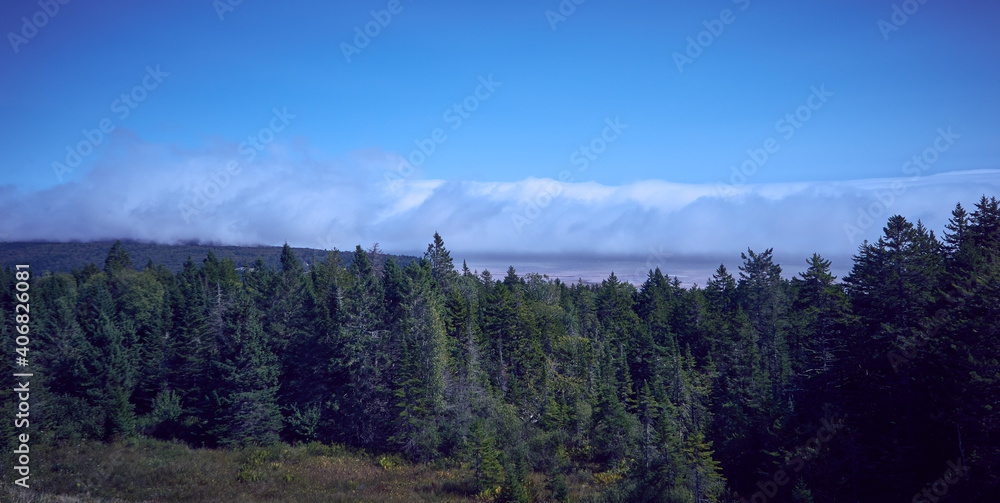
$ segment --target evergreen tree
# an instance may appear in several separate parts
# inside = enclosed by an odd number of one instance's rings
[[[932,234],[920,225],[913,225],[900,215],[889,218],[882,237],[874,244],[863,243],[850,274],[845,279],[852,308],[858,317],[859,325],[845,342],[850,348],[844,359],[845,372],[839,379],[837,390],[844,400],[839,404],[851,418],[857,432],[855,440],[859,446],[856,453],[858,473],[850,475],[859,493],[888,497],[895,492],[902,493],[906,485],[917,483],[912,476],[923,462],[920,433],[913,418],[920,417],[924,398],[905,374],[895,374],[893,367],[900,368],[892,355],[901,350],[906,351],[931,311],[941,271],[941,248]],[[871,476],[870,470],[878,470],[890,480]]]
[[[483,306],[482,323],[482,329],[483,345],[487,351],[488,369],[491,384],[496,386],[504,393],[508,392],[509,374],[509,367],[511,363],[514,339],[517,328],[517,315],[513,297],[508,286],[503,283],[498,283],[483,291],[483,297],[479,304]]]
[[[790,373],[789,362],[787,306],[788,302],[787,282],[781,278],[781,267],[773,262],[771,248],[759,255],[748,249],[747,253],[741,255],[745,263],[740,268],[740,279],[737,286],[737,296],[740,306],[745,312],[758,336],[758,347],[766,367],[771,385],[772,400],[777,404],[784,402],[786,389]]]
[[[842,367],[846,353],[845,341],[851,328],[848,300],[842,285],[835,283],[836,277],[830,273],[830,261],[824,259],[816,253],[807,261],[809,268],[792,281],[794,295],[793,310],[798,316],[796,322],[797,326],[790,344],[792,348],[792,368],[797,377],[793,390],[802,392],[806,397],[827,395],[832,392],[835,376],[843,371]],[[800,405],[813,410],[819,410],[819,404],[812,403]]]
[[[253,444],[270,444],[277,441],[281,425],[281,417],[277,402],[279,365],[277,357],[269,350],[267,338],[260,325],[261,313],[257,309],[249,292],[239,289],[235,292],[232,309],[225,314],[226,328],[224,343],[216,363],[220,377],[220,387],[224,429],[216,432],[221,443],[246,445]]]
[[[477,420],[472,423],[471,435],[473,444],[474,460],[473,466],[475,471],[478,488],[481,494],[492,495],[497,494],[504,479],[503,468],[499,460],[500,454],[495,438],[488,430],[483,420]]]
[[[155,268],[147,268],[142,271],[124,270],[112,275],[109,285],[115,303],[114,317],[122,321],[118,325],[128,323],[130,327],[122,343],[126,349],[128,358],[135,373],[135,388],[130,398],[138,414],[147,414],[152,408],[152,403],[166,379],[166,334],[169,329],[170,309],[168,303],[167,288],[160,281]]]
[[[348,365],[343,364],[349,361],[352,350],[344,331],[345,311],[344,291],[352,280],[352,274],[343,266],[338,250],[328,253],[326,260],[310,269],[311,309],[312,324],[316,339],[312,357],[316,360],[315,378],[311,385],[312,391],[319,399],[319,420],[316,433],[320,439],[345,438],[348,427],[344,424],[342,407],[347,408],[351,378]]]
[[[430,263],[434,280],[438,283],[443,291],[448,291],[458,276],[457,272],[454,269],[454,264],[449,251],[445,248],[443,240],[436,231],[433,237],[433,243],[429,244],[424,256]],[[463,267],[466,273],[468,271],[463,260]]]
[[[275,273],[270,294],[263,304],[266,331],[272,339],[273,351],[280,357],[281,365],[279,404],[286,413],[286,431],[289,437],[302,440],[317,440],[319,431],[318,422],[324,398],[322,394],[323,387],[314,384],[321,380],[327,361],[324,357],[319,335],[313,322],[311,308],[315,302],[308,287],[306,274],[302,264],[286,242],[280,256],[281,269]]]
[[[135,417],[134,407],[130,400],[136,384],[136,359],[129,353],[128,340],[134,340],[134,325],[131,320],[124,320],[116,316],[115,303],[103,277],[94,277],[84,288],[82,298],[91,300],[86,303],[84,316],[89,320],[84,324],[85,333],[89,335],[96,358],[91,368],[86,368],[87,364],[83,361],[84,368],[80,369],[95,385],[81,391],[95,404],[102,408],[104,421],[102,437],[106,439],[128,437],[134,435]]]
[[[598,497],[607,501],[722,502],[724,489],[751,498],[779,468],[795,480],[768,501],[888,501],[909,495],[941,477],[941,460],[960,459],[970,476],[948,488],[955,501],[989,501],[1000,480],[991,468],[1000,465],[997,364],[1000,335],[1000,202],[983,196],[970,213],[957,204],[940,242],[924,224],[893,215],[875,243],[864,242],[842,283],[831,272],[831,262],[813,253],[804,272],[786,282],[770,251],[744,253],[738,281],[721,265],[705,286],[685,288],[658,269],[650,270],[639,290],[611,275],[599,284],[568,283],[509,268],[503,278],[455,268],[438,234],[424,256],[404,267],[374,246],[367,253],[358,246],[347,269],[335,249],[321,262],[304,265],[286,244],[276,270],[260,259],[243,267],[209,253],[199,268],[191,257],[176,274],[151,260],[138,272],[120,242],[112,246],[102,270],[92,263],[69,274],[33,275],[31,283],[32,440],[118,439],[140,434],[183,440],[194,446],[265,444],[277,441],[334,441],[372,450],[394,450],[420,462],[446,456],[472,465],[480,498],[524,502],[535,490],[529,470],[547,474],[551,497],[563,501],[571,494],[564,475],[590,469],[602,483],[618,479]],[[9,312],[15,303],[14,270],[0,268],[0,306]],[[7,354],[13,352],[13,323],[0,326]],[[0,389],[0,409],[11,412],[17,399]],[[17,371],[9,360],[0,370]]]
[[[210,364],[209,360],[211,343],[206,314],[207,305],[202,276],[190,255],[178,275],[170,294],[173,308],[170,335],[167,340],[166,355],[165,359],[167,371],[165,388],[176,396],[183,411],[177,421],[185,426],[176,431],[171,428],[161,429],[160,434],[168,437],[177,435],[192,442],[201,436],[201,418],[206,411],[209,391],[204,380]]]
[[[495,500],[499,503],[527,503],[531,500],[528,493],[527,468],[522,458],[510,464],[506,471],[506,475],[502,484],[501,489]]]
[[[957,203],[955,208],[952,212],[952,216],[945,228],[944,239],[944,245],[950,259],[954,260],[959,258],[963,251],[968,252],[972,241],[971,232],[969,228],[969,215],[962,206],[961,203]]]
[[[218,298],[224,293],[228,294],[235,288],[241,284],[241,279],[235,264],[232,260],[227,258],[220,260],[216,257],[214,253],[210,250],[203,262],[201,270],[204,283],[204,289],[207,296]],[[245,272],[251,272],[252,267],[244,267]]]
[[[128,253],[125,249],[120,240],[116,240],[109,252],[105,260],[104,267],[104,271],[109,275],[113,275],[127,269],[132,268],[133,264],[131,259]]]
[[[350,380],[345,389],[336,391],[343,404],[338,406],[345,415],[344,420],[349,429],[348,433],[362,445],[369,446],[383,445],[389,437],[392,401],[391,378],[391,361],[384,323],[384,313],[382,284],[376,277],[366,252],[357,245],[351,269],[353,282],[347,289],[344,301],[343,353],[336,365],[343,367]]]

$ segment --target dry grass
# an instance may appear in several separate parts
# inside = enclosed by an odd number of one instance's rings
[[[453,463],[409,464],[396,456],[374,455],[336,445],[309,444],[294,447],[282,444],[264,448],[220,449],[193,449],[181,444],[142,439],[116,445],[90,442],[54,447],[41,447],[32,458],[31,491],[9,486],[0,491],[0,499],[17,503],[218,502],[344,502],[369,501],[392,502],[442,502],[475,501],[476,487],[473,471]],[[568,478],[570,494],[575,501],[583,500],[600,490],[589,472],[580,472]],[[530,493],[535,501],[547,501],[549,497],[542,474],[534,473],[529,478]]]
[[[142,440],[125,444],[109,445],[91,442],[43,449],[34,457],[30,491],[9,487],[4,491],[17,503],[187,502],[233,502],[424,501],[471,501],[474,488],[473,475],[468,469],[437,467],[428,464],[412,465],[393,458],[388,464],[385,459],[335,446],[310,445],[293,447],[282,445],[262,449],[252,448],[232,450],[192,449],[180,444]]]

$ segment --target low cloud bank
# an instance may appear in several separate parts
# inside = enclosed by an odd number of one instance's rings
[[[670,267],[671,258],[710,262],[719,257],[738,257],[741,250],[773,248],[780,257],[798,257],[790,273],[813,252],[848,260],[864,239],[877,239],[887,218],[894,213],[920,220],[939,235],[957,201],[969,208],[982,196],[1000,194],[1000,170],[932,173],[890,179],[725,186],[710,184],[680,184],[656,179],[616,187],[589,182],[564,183],[551,178],[531,178],[516,182],[430,181],[417,170],[399,178],[400,155],[377,150],[358,151],[343,159],[330,159],[302,144],[273,144],[250,161],[229,143],[194,149],[148,143],[127,134],[117,134],[95,168],[73,181],[31,193],[0,186],[0,208],[6,216],[0,224],[0,238],[7,240],[90,240],[124,238],[165,243],[198,241],[231,244],[290,244],[294,246],[347,249],[379,242],[382,249],[398,253],[420,253],[437,230],[457,258],[477,256],[482,264],[504,258],[558,256],[592,262],[611,256],[623,263]]]

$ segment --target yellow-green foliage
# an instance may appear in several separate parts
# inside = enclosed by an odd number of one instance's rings
[[[634,464],[634,459],[628,458],[616,461],[612,469],[604,472],[596,473],[592,476],[603,488],[614,484],[628,477],[632,464]]]
[[[610,486],[624,478],[622,475],[611,471],[596,473],[593,476],[596,481],[603,486]]]
[[[401,457],[397,455],[390,455],[384,454],[378,457],[378,463],[384,470],[389,471],[397,469],[404,463]]]
[[[477,492],[476,498],[477,500],[488,501],[493,501],[499,494],[502,488],[498,485],[497,487],[484,489],[478,493]]]
[[[241,465],[237,478],[241,482],[258,482],[262,480],[261,466],[262,468],[267,460],[267,453],[260,449],[255,449],[249,453],[247,461]]]

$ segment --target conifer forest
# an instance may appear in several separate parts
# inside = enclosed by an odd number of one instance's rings
[[[378,248],[356,248],[347,266],[336,251],[307,265],[286,244],[278,267],[259,261],[244,268],[210,253],[202,261],[190,257],[176,273],[157,263],[133,264],[126,245],[115,243],[102,264],[81,264],[71,271],[30,275],[31,449],[91,441],[114,445],[130,439],[155,439],[198,449],[226,451],[254,446],[336,445],[406,462],[461,467],[470,474],[461,498],[490,501],[569,500],[667,502],[996,502],[1000,485],[1000,204],[986,195],[967,210],[959,203],[940,234],[898,215],[885,221],[880,239],[859,246],[848,274],[834,278],[830,262],[817,253],[797,264],[776,264],[771,249],[743,250],[738,271],[720,266],[706,284],[687,287],[657,268],[638,287],[610,275],[598,284],[568,283],[531,272],[469,270],[435,233],[423,256],[404,265]],[[0,274],[3,312],[11,319],[17,303],[19,272],[9,263]],[[17,373],[14,323],[1,324],[5,374]],[[17,417],[17,392],[7,385],[0,393],[4,417]],[[7,453],[17,447],[18,430],[7,420],[1,427]],[[568,488],[585,472],[596,489],[583,497]],[[4,456],[4,471],[10,474],[13,458]]]

